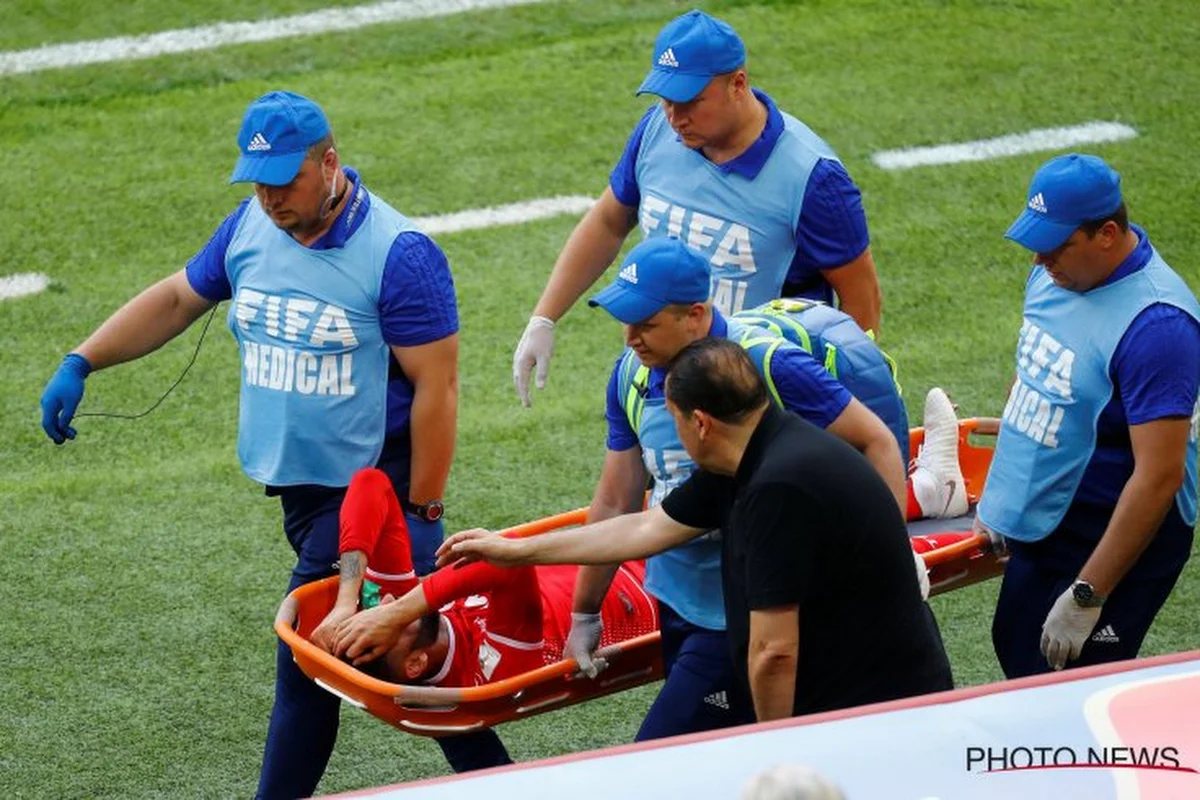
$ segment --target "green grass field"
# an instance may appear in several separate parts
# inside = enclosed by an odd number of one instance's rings
[[[138,422],[81,419],[77,441],[55,448],[39,429],[38,397],[61,356],[142,286],[181,267],[247,190],[226,185],[244,104],[270,88],[289,88],[319,99],[331,118],[343,160],[361,170],[370,187],[408,214],[428,215],[560,194],[598,194],[646,100],[633,97],[658,28],[690,3],[564,1],[155,59],[0,78],[0,152],[4,152],[0,274],[43,271],[54,279],[50,292],[0,303],[4,379],[0,402],[0,550],[3,566],[0,654],[0,795],[7,797],[234,797],[253,793],[273,688],[273,614],[292,564],[275,503],[240,473],[234,450],[238,361],[219,318],[190,375],[158,412]],[[749,45],[751,79],[833,144],[863,189],[885,296],[883,339],[898,361],[914,421],[927,386],[945,385],[967,414],[997,415],[1011,375],[1026,255],[1001,238],[1044,154],[888,174],[870,164],[876,150],[973,139],[1093,120],[1120,120],[1141,132],[1136,140],[1092,148],[1122,171],[1131,211],[1176,270],[1200,287],[1200,227],[1196,223],[1200,16],[1188,0],[1098,3],[1082,0],[838,2],[700,2],[735,26]],[[587,503],[603,456],[602,388],[622,335],[609,317],[579,307],[561,325],[549,386],[529,411],[518,406],[509,378],[511,350],[574,218],[441,237],[456,276],[462,321],[461,408],[457,458],[447,495],[449,528],[508,525]],[[329,0],[289,0],[103,3],[17,0],[0,27],[0,50],[314,10]],[[331,792],[438,775],[447,771],[436,746],[349,709],[321,791]],[[500,729],[515,758],[525,760],[630,741],[654,691],[648,687]],[[960,590],[934,602],[960,684],[999,679],[987,629],[997,585]],[[161,394],[188,361],[199,326],[154,356],[92,377],[82,410],[141,411]],[[1148,655],[1199,647],[1200,575],[1191,566],[1142,649]]]

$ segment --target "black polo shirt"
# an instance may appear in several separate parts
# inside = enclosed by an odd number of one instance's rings
[[[792,605],[799,605],[799,641],[794,714],[805,714],[860,705],[952,688],[950,667],[932,612],[920,596],[906,525],[892,493],[870,463],[850,445],[794,415],[770,407],[751,437],[735,477],[698,471],[664,500],[662,507],[671,518],[690,527],[723,530],[723,578],[728,631],[735,667],[747,682],[750,611]]]

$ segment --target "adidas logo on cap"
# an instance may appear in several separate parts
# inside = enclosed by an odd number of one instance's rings
[[[619,278],[635,285],[638,283],[637,268],[636,262],[633,262],[624,267],[619,274]]]
[[[1033,210],[1043,214],[1047,213],[1047,209],[1044,201],[1043,194],[1040,192],[1029,200],[1028,207]]]
[[[669,47],[659,56],[657,63],[658,66],[677,68],[680,66],[674,55],[673,49]]]
[[[248,152],[268,151],[271,150],[271,145],[265,138],[261,132],[257,132],[252,137],[246,148]]]

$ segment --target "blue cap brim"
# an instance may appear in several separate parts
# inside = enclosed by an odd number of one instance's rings
[[[653,67],[637,90],[636,95],[651,93],[672,102],[681,103],[689,102],[702,92],[714,76],[708,75],[690,75],[671,69]]]
[[[1036,253],[1048,253],[1057,249],[1071,236],[1078,226],[1070,223],[1060,223],[1049,220],[1044,215],[1027,208],[1012,224],[1006,232],[1005,237]]]
[[[645,321],[656,314],[668,305],[667,301],[658,300],[628,289],[622,282],[615,282],[587,301],[590,307],[602,307],[623,324],[635,324]]]
[[[279,154],[243,154],[236,163],[230,178],[230,183],[251,182],[274,186],[283,186],[289,184],[296,177],[308,152],[303,150],[295,153]]]

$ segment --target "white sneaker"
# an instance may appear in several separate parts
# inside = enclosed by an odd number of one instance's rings
[[[911,473],[913,492],[925,518],[948,518],[961,516],[967,513],[968,503],[963,475],[958,460],[958,420],[950,400],[942,389],[934,387],[927,394],[924,409],[924,442],[920,448]]]

